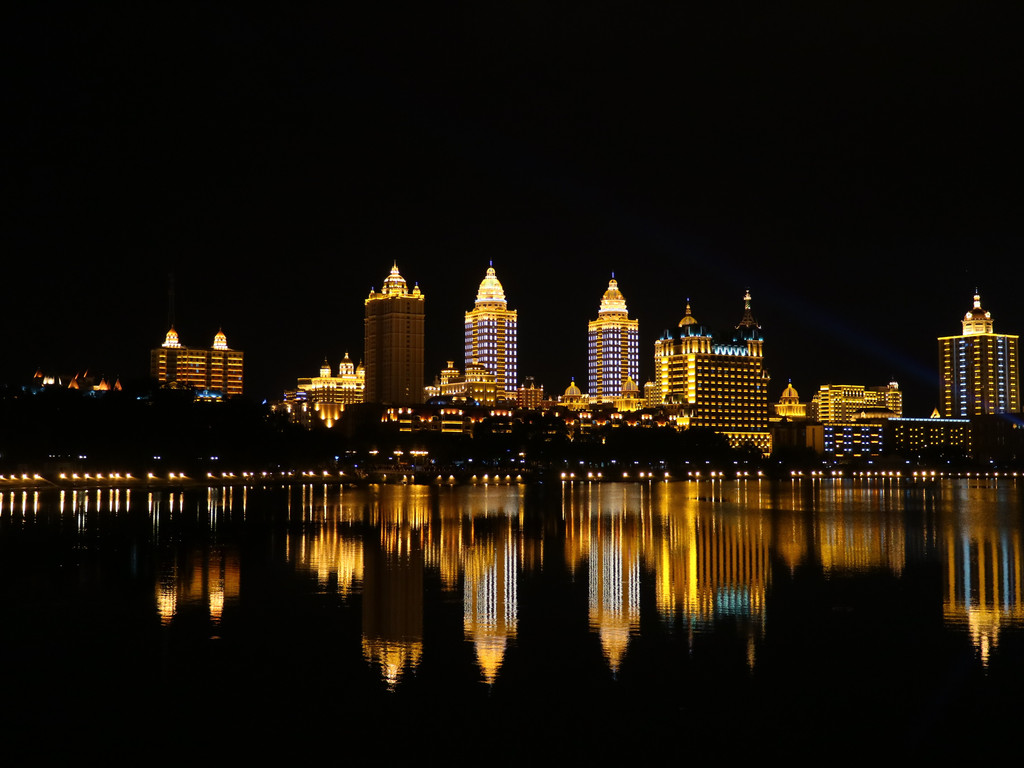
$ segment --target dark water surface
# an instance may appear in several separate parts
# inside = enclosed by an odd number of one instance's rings
[[[215,488],[174,493],[118,490],[3,492],[0,509],[0,649],[4,674],[0,733],[8,746],[34,757],[93,754],[112,759],[182,760],[397,761],[510,764],[644,761],[679,764],[706,757],[761,761],[777,756],[834,761],[1008,750],[1019,758],[1024,716],[1024,615],[1021,486],[1010,480],[846,480],[793,482],[692,482],[552,485]]]

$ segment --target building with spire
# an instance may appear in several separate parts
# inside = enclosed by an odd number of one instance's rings
[[[744,295],[744,312],[728,343],[719,342],[693,315],[688,302],[676,338],[667,330],[655,344],[656,393],[663,403],[677,410],[677,425],[681,427],[706,427],[725,435],[732,446],[753,445],[767,453],[771,451],[771,438],[768,429],[768,375],[763,366],[763,341],[761,331],[752,314],[750,292]]]
[[[588,323],[589,398],[591,403],[612,403],[622,395],[623,388],[627,381],[636,382],[639,377],[638,320],[628,318],[626,302],[613,275],[601,300],[597,319]]]
[[[962,319],[962,335],[942,337],[938,338],[940,375],[940,411],[944,418],[966,418],[991,414],[1020,413],[1019,335],[995,334],[991,313],[982,308],[980,296],[976,291],[972,308]]]
[[[465,368],[468,373],[472,366],[479,365],[494,376],[498,399],[515,400],[517,393],[517,310],[509,310],[503,288],[491,264],[480,284],[473,309],[465,313]]]
[[[410,291],[395,263],[380,292],[371,291],[365,301],[364,346],[365,366],[365,401],[374,403],[407,404],[423,403],[424,393],[424,296],[417,285]]]
[[[186,347],[182,344],[172,324],[166,335],[164,343],[158,348],[151,350],[150,375],[164,386],[217,393],[228,397],[243,394],[243,352],[229,348],[223,329],[215,335],[212,347],[208,349]]]

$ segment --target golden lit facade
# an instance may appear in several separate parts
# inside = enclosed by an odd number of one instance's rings
[[[775,419],[803,420],[807,418],[807,403],[800,403],[799,394],[790,381],[782,394],[779,401],[771,407]]]
[[[365,362],[365,401],[377,403],[414,404],[424,402],[424,296],[417,285],[410,291],[396,264],[386,279],[380,292],[371,291],[365,302],[364,348]]]
[[[768,428],[768,391],[769,377],[763,366],[763,341],[760,328],[753,319],[750,295],[746,292],[743,320],[737,325],[731,343],[720,343],[693,317],[689,303],[679,326],[679,335],[676,339],[668,332],[655,343],[656,387],[662,403],[678,407],[677,426],[710,428],[724,435],[734,447],[752,444],[767,454],[771,449],[771,438]]]
[[[509,310],[502,285],[496,276],[493,266],[489,267],[479,287],[473,310],[465,313],[465,364],[467,373],[472,365],[478,364],[494,376],[499,398],[515,400],[517,392],[517,310]]]
[[[243,390],[243,352],[229,348],[225,334],[219,330],[210,349],[198,349],[186,347],[181,344],[177,333],[172,326],[167,333],[163,344],[159,348],[151,350],[150,375],[162,384],[174,388],[216,391],[226,396],[242,395]]]
[[[633,382],[639,380],[638,321],[629,318],[625,300],[613,276],[602,298],[597,319],[588,323],[589,398],[591,403],[613,402],[622,395],[627,380]]]
[[[332,375],[329,362],[325,359],[320,368],[319,376],[297,379],[297,390],[304,396],[291,398],[295,407],[309,409],[328,427],[332,427],[340,417],[346,406],[363,402],[365,391],[365,370],[362,365],[356,366],[347,353],[339,365],[337,375]],[[312,423],[312,419],[297,419],[308,424]]]
[[[494,406],[499,398],[501,391],[497,383],[495,374],[487,370],[483,365],[476,363],[468,364],[464,374],[454,368],[454,361],[448,361],[448,367],[441,372],[439,391],[440,396],[452,402],[474,402],[479,405]]]
[[[891,382],[885,386],[867,387],[860,385],[822,385],[812,398],[810,413],[811,417],[824,424],[837,423],[845,423],[860,419],[899,418],[902,414],[902,393],[897,382]]]
[[[939,350],[941,415],[947,418],[959,418],[1002,413],[1020,413],[1019,336],[994,333],[992,314],[982,308],[979,294],[975,294],[973,308],[964,315],[962,335],[938,338]]]

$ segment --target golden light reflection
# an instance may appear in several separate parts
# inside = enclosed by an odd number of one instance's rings
[[[510,518],[494,521],[475,517],[469,536],[470,543],[465,552],[463,599],[465,635],[473,642],[478,662],[485,682],[490,685],[494,683],[502,664],[508,640],[516,635],[518,608],[518,574],[517,551]]]
[[[766,598],[770,582],[770,551],[772,528],[770,516],[761,507],[765,500],[758,492],[748,494],[739,483],[720,484],[718,489],[712,488],[712,480],[664,486],[657,505],[659,529],[652,561],[655,574],[656,603],[660,614],[667,622],[681,621],[692,630],[708,628],[716,621],[728,616],[748,635],[747,662],[753,668],[756,658],[754,638],[763,637],[766,613]]]
[[[941,529],[944,587],[943,612],[946,623],[966,628],[983,664],[987,666],[993,651],[998,647],[1000,634],[1007,627],[1024,625],[1024,599],[1021,527],[1019,489],[994,486],[968,488],[958,496],[956,507],[943,516]],[[997,511],[1014,508],[1016,498],[1017,515],[1005,515]]]

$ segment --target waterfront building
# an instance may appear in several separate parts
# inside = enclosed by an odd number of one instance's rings
[[[771,406],[772,415],[771,421],[792,420],[806,420],[808,416],[808,404],[800,402],[799,394],[790,381],[777,403]]]
[[[208,349],[192,348],[182,345],[173,325],[167,332],[163,345],[151,351],[150,376],[167,387],[218,393],[222,396],[241,395],[243,390],[243,351],[228,348],[226,336],[221,329],[215,336],[212,347]]]
[[[880,457],[885,449],[885,441],[884,421],[836,422],[822,424],[823,444],[824,455],[834,460],[868,459]]]
[[[365,301],[364,347],[365,363],[365,401],[377,403],[410,404],[423,402],[424,393],[424,296],[416,284],[411,291],[395,264],[379,292],[371,291]]]
[[[611,403],[622,394],[623,387],[627,380],[638,381],[639,375],[638,320],[629,318],[625,300],[614,277],[610,281],[601,301],[597,319],[588,323],[589,397],[591,403]]]
[[[656,383],[661,402],[677,413],[677,424],[680,428],[697,427],[710,428],[724,435],[732,446],[753,445],[767,454],[771,451],[771,438],[768,428],[768,405],[767,394],[769,377],[763,366],[763,341],[760,327],[753,318],[749,290],[744,297],[744,314],[728,343],[717,342],[710,331],[696,321],[688,302],[676,338],[668,330],[655,344]]]
[[[971,419],[931,417],[933,418],[896,418],[886,421],[885,438],[887,452],[908,456],[924,454],[932,454],[935,458],[945,453],[950,455],[969,456],[973,453],[972,440],[973,439]]]
[[[964,315],[961,335],[940,337],[938,341],[939,350],[941,415],[948,418],[964,418],[991,414],[1020,413],[1019,349],[1019,335],[995,334],[991,313],[982,308],[979,294],[975,293],[973,308]]]
[[[355,366],[347,353],[338,367],[337,376],[332,375],[330,364],[324,359],[317,377],[298,378],[296,392],[285,394],[285,404],[292,419],[308,426],[312,425],[312,416],[317,416],[326,426],[331,427],[337,422],[346,406],[363,402],[365,390],[365,370],[363,365]]]
[[[902,415],[902,394],[896,381],[883,386],[867,387],[860,385],[822,385],[812,398],[809,411],[810,417],[822,423],[844,423],[856,420],[871,419],[898,418]]]
[[[441,373],[439,391],[440,396],[451,402],[467,402],[490,406],[496,405],[499,395],[499,391],[494,373],[488,370],[482,365],[474,361],[467,365],[465,374],[454,368],[454,361],[448,361],[448,367]]]
[[[467,373],[471,365],[480,365],[494,377],[499,399],[515,400],[517,392],[517,310],[509,310],[502,285],[496,276],[493,266],[489,266],[478,290],[474,308],[465,313],[465,364]]]

